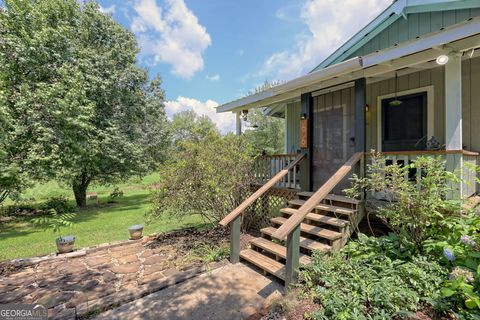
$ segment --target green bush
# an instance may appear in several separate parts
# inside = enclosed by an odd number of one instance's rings
[[[181,147],[175,158],[162,165],[160,172],[160,180],[152,198],[153,204],[152,216],[166,215],[187,216],[193,214],[200,214],[206,221],[213,222],[218,221],[241,203],[245,197],[251,193],[253,159],[250,145],[243,138],[232,135],[221,136],[217,133],[210,133],[202,140],[181,142]]]
[[[69,202],[67,198],[63,196],[58,196],[56,197],[52,197],[43,203],[40,207],[41,210],[47,212],[51,212],[51,210],[56,210],[54,211],[60,214],[63,213],[69,213],[74,212],[76,211],[76,207],[73,203]]]
[[[344,191],[350,196],[358,196],[363,190],[376,193],[380,192],[384,195],[385,201],[370,201],[376,205],[376,213],[396,234],[400,241],[407,245],[413,245],[416,249],[420,250],[424,240],[436,233],[436,228],[445,218],[455,213],[459,213],[461,208],[461,202],[457,200],[446,200],[446,196],[450,191],[449,182],[459,181],[458,177],[453,173],[446,171],[444,162],[441,158],[425,157],[419,157],[410,164],[403,166],[396,164],[386,165],[386,158],[379,154],[372,154],[372,163],[367,166],[367,174],[364,179],[354,175],[352,179],[352,187]],[[414,181],[404,178],[409,176],[410,170],[420,171],[421,175]]]
[[[406,315],[419,309],[433,299],[438,298],[440,285],[447,274],[446,270],[436,262],[424,256],[415,255],[408,259],[400,258],[408,255],[408,251],[398,251],[396,236],[384,237],[378,239],[361,236],[358,241],[352,241],[340,252],[328,258],[322,255],[315,255],[313,263],[301,272],[301,277],[306,288],[317,302],[323,306],[320,310],[311,314],[312,319],[390,319],[394,317]],[[397,251],[400,257],[396,255]]]

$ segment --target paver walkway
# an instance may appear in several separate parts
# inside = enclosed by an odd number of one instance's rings
[[[225,320],[245,319],[256,312],[281,294],[283,286],[274,279],[263,276],[257,271],[241,263],[233,265],[229,264],[215,270],[210,274],[205,274],[182,283],[151,294],[142,298],[123,305],[117,308],[98,315],[95,320],[132,319],[178,320],[182,319]]]
[[[40,262],[31,266],[24,267],[7,276],[0,276],[0,304],[11,303],[39,303],[48,308],[50,317],[72,319],[77,315],[92,311],[92,306],[100,307],[107,303],[129,301],[144,295],[163,288],[176,282],[176,277],[181,276],[184,280],[200,272],[199,268],[189,273],[174,269],[169,264],[173,258],[171,245],[175,251],[175,244],[154,247],[144,244],[140,241],[123,243],[115,246],[98,248],[75,253],[78,257],[58,257]]]

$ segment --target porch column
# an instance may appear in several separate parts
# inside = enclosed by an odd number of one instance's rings
[[[449,55],[449,62],[444,66],[445,78],[445,138],[446,150],[463,150],[462,139],[462,99],[461,56],[455,54]],[[446,160],[447,170],[461,174],[461,178],[463,178],[461,171],[463,167],[463,154],[446,154]],[[452,183],[451,186],[452,191],[448,195],[449,198],[458,198],[463,196],[462,188],[464,184],[460,183]]]
[[[446,150],[462,150],[462,99],[461,56],[452,55],[445,67],[445,91],[446,123],[445,134]]]
[[[355,152],[366,152],[366,128],[365,121],[366,117],[365,113],[366,101],[366,78],[362,78],[355,81],[355,103],[354,101],[355,109],[355,137],[354,135],[355,143]]]
[[[241,111],[237,111],[236,114],[236,135],[239,136],[242,134],[242,130],[241,117]]]
[[[302,148],[300,151],[306,155],[304,159],[300,164],[300,187],[302,191],[311,191],[313,186],[312,185],[311,173],[313,142],[312,144],[313,136],[313,125],[312,98],[311,93],[306,93],[301,95],[301,118],[304,117],[307,119],[307,127],[308,131],[307,136],[307,148]]]

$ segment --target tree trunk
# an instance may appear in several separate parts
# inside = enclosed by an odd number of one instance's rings
[[[90,183],[90,179],[85,176],[87,175],[82,175],[73,181],[72,185],[76,203],[78,207],[85,207],[87,202],[86,192],[89,184]]]

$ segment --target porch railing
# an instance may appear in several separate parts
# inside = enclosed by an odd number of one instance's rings
[[[295,160],[291,161],[274,175],[273,177],[264,184],[224,218],[220,222],[221,226],[226,226],[230,224],[231,233],[230,236],[230,260],[233,264],[239,262],[240,254],[240,243],[241,221],[241,215],[245,210],[270,189],[280,182],[284,177],[289,175],[292,171],[296,171],[297,167],[304,158],[305,154],[302,153],[295,156]]]
[[[255,180],[258,185],[263,185],[273,178],[276,174],[285,168],[297,159],[297,154],[276,154],[274,155],[262,155],[257,157],[254,164],[253,173]],[[280,187],[294,189],[300,189],[298,169],[290,170],[277,182],[275,186]]]

